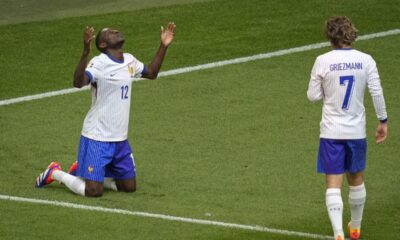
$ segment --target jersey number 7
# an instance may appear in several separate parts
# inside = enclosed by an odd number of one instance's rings
[[[349,105],[351,98],[354,82],[354,76],[352,75],[348,76],[340,76],[340,84],[341,86],[345,86],[347,81],[347,87],[344,100],[342,105],[342,109],[344,110],[348,110],[349,109]]]

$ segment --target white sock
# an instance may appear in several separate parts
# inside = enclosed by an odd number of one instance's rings
[[[104,182],[103,184],[105,189],[110,189],[116,191],[118,191],[115,180],[112,178],[104,178]]]
[[[363,212],[364,207],[366,199],[366,190],[363,182],[361,185],[357,186],[350,186],[349,195],[349,204],[351,212],[351,220],[350,224],[352,228],[361,228],[361,224]]]
[[[338,235],[344,236],[342,220],[343,206],[343,202],[341,196],[341,190],[338,188],[328,188],[326,191],[326,204],[328,212],[329,217],[331,222],[335,237],[336,239]]]
[[[85,182],[84,180],[80,178],[69,174],[60,170],[57,170],[56,172],[55,170],[52,176],[53,179],[62,183],[66,186],[72,191],[77,194],[83,196],[85,196]]]

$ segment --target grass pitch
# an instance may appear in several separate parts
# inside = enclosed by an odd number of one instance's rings
[[[137,165],[138,191],[133,194],[108,192],[100,199],[81,198],[55,183],[44,189],[33,189],[34,179],[51,161],[60,160],[65,170],[75,160],[82,123],[90,103],[89,91],[0,107],[0,157],[2,165],[0,169],[0,194],[149,212],[235,223],[266,226],[273,228],[327,235],[332,235],[325,208],[323,176],[316,174],[315,160],[317,152],[321,105],[308,103],[306,93],[310,70],[316,56],[330,49],[326,48],[308,52],[167,77],[154,81],[134,82],[129,139],[134,150]],[[234,0],[178,5],[96,16],[72,18],[2,26],[0,67],[3,75],[0,81],[0,99],[4,99],[71,87],[73,69],[80,56],[82,28],[87,24],[93,24],[97,29],[110,25],[118,27],[127,36],[126,50],[145,62],[149,62],[159,45],[158,26],[172,19],[178,24],[176,40],[167,55],[164,70],[278,50],[323,41],[322,24],[329,15],[347,14],[363,34],[399,28],[400,24],[397,16],[399,6],[390,1],[330,1],[322,3],[318,1],[238,1]],[[142,218],[4,201],[0,201],[0,235],[5,239],[44,239],[51,228],[58,238],[139,239],[300,239],[304,238]],[[369,95],[366,96],[369,147],[366,180],[368,196],[363,224],[363,239],[399,239],[400,213],[398,183],[400,182],[398,162],[400,136],[398,132],[399,106],[399,87],[397,79],[400,74],[398,46],[400,35],[356,43],[355,47],[372,55],[377,62],[382,80],[390,121],[390,137],[383,146],[373,144],[373,135],[377,122]],[[345,221],[349,219],[348,208],[345,203]],[[346,189],[342,198],[347,202]]]

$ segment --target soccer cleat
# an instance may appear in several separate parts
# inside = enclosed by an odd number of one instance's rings
[[[53,182],[53,180],[52,176],[55,170],[61,170],[61,167],[59,163],[57,162],[52,162],[47,168],[44,172],[43,172],[36,178],[36,182],[35,186],[38,188],[44,187],[44,186],[49,184]]]
[[[68,172],[68,174],[75,176],[76,176],[77,166],[78,168],[78,163],[79,162],[75,161],[70,168]]]
[[[358,228],[351,228],[351,224],[349,222],[348,226],[350,238],[352,240],[359,240],[360,236],[360,229]]]

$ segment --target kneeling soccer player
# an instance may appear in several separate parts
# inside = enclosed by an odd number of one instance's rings
[[[318,57],[315,62],[312,71],[307,94],[310,101],[323,100],[322,119],[320,123],[320,141],[318,157],[318,172],[326,174],[326,203],[327,209],[334,233],[335,240],[345,240],[342,221],[343,204],[341,194],[341,188],[345,172],[350,187],[348,199],[351,213],[351,220],[348,225],[350,238],[356,240],[360,238],[360,233],[363,210],[366,199],[366,190],[364,184],[363,172],[365,168],[367,144],[366,139],[366,124],[365,111],[363,103],[365,90],[368,86],[379,122],[376,131],[376,143],[381,143],[387,138],[387,116],[383,92],[375,61],[371,56],[356,50],[351,47],[357,36],[357,30],[346,16],[328,18],[325,25],[325,34],[330,41],[333,50]]]
[[[129,53],[124,53],[122,49],[125,39],[119,31],[111,28],[105,28],[99,31],[95,39],[93,27],[86,27],[84,34],[84,45],[83,52],[74,74],[74,86],[80,88],[90,83],[92,96],[92,105],[85,118],[81,135],[78,157],[78,164],[74,164],[70,172],[76,171],[76,176],[62,171],[59,163],[53,161],[45,171],[36,178],[36,187],[42,187],[56,180],[64,184],[72,191],[82,196],[95,197],[102,196],[104,188],[127,192],[132,192],[136,191],[135,166],[132,151],[127,139],[131,96],[132,81],[136,78],[142,77],[150,79],[156,79],[168,47],[173,42],[176,25],[170,22],[165,29],[161,26],[161,44],[152,62],[147,67]],[[94,58],[87,64],[91,43],[94,37],[97,49],[102,53]]]

